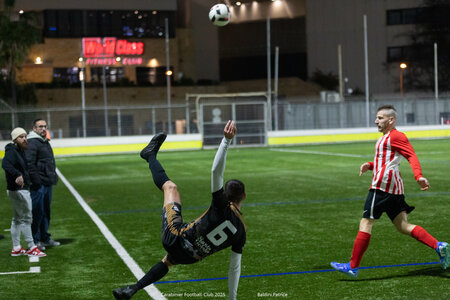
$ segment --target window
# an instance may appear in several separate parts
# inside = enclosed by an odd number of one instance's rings
[[[72,67],[70,68],[54,68],[53,71],[53,80],[70,84],[78,83],[79,81],[79,68],[77,67]]]
[[[424,21],[424,12],[427,10],[423,8],[407,8],[409,9],[404,9],[388,10],[387,13],[387,25],[395,25],[416,24],[423,23]]]
[[[166,67],[158,67],[154,68],[142,67],[137,67],[136,70],[137,85],[149,85],[162,86],[166,85],[166,77],[165,73],[166,71]],[[173,77],[175,76],[171,76],[171,79],[173,83]],[[172,67],[171,70],[173,71]]]
[[[165,19],[167,18],[169,22],[169,35],[171,38],[175,37],[175,18],[176,16],[174,11],[143,11],[135,10],[131,11],[125,10],[44,10],[44,37],[77,37],[108,36],[123,37],[146,38],[163,38],[165,35]]]
[[[405,46],[387,47],[387,63],[395,62],[408,61],[413,61],[417,58],[427,57],[431,59],[433,58],[433,45],[408,45],[410,46]]]
[[[125,72],[123,67],[113,67],[105,66],[105,71],[106,83],[115,83],[120,82],[124,77],[125,79]],[[103,83],[102,79],[103,75],[103,67],[91,67],[91,82]]]

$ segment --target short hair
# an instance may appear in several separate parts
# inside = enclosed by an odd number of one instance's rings
[[[382,111],[380,110],[385,110],[387,116],[392,117],[395,119],[397,118],[397,112],[394,106],[392,105],[382,105],[384,106],[380,106],[377,110],[377,112]]]
[[[35,127],[37,122],[42,121],[46,121],[44,119],[40,118],[36,119],[33,121],[33,127]]]
[[[238,203],[244,199],[245,195],[245,187],[243,183],[239,180],[234,179],[227,181],[225,185],[225,194],[228,200],[232,202]]]

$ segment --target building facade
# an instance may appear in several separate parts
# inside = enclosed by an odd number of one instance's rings
[[[348,0],[337,1],[325,0],[290,0],[226,1],[231,9],[232,16],[230,24],[224,27],[212,26],[207,16],[212,3],[204,0],[128,1],[91,1],[83,0],[75,2],[45,0],[41,1],[16,0],[16,11],[35,11],[39,13],[43,37],[42,42],[32,47],[28,58],[18,74],[18,80],[24,82],[43,82],[62,81],[73,83],[79,81],[81,68],[85,68],[84,78],[89,82],[100,82],[104,71],[108,83],[128,82],[143,86],[149,85],[164,86],[166,82],[165,74],[167,67],[165,36],[165,20],[169,25],[170,68],[173,72],[172,80],[203,83],[267,78],[267,18],[270,14],[270,26],[272,75],[275,67],[275,47],[279,48],[278,72],[280,77],[297,77],[307,81],[317,69],[326,73],[339,74],[337,47],[341,44],[342,54],[342,71],[345,86],[344,91],[365,90],[364,44],[363,16],[367,15],[369,90],[371,94],[399,93],[399,65],[410,42],[406,34],[415,28],[415,9],[422,5],[423,0],[398,0],[394,1]],[[123,46],[117,51],[104,50],[111,44]],[[141,47],[141,52],[137,53],[135,47]]]
[[[399,85],[400,65],[405,57],[403,50],[411,43],[407,34],[413,30],[418,20],[415,17],[416,9],[423,5],[423,0],[398,0],[394,1],[382,0],[378,1],[368,0],[343,0],[339,1],[325,0],[306,1],[306,25],[308,72],[310,77],[315,70],[320,70],[326,73],[331,72],[337,75],[339,71],[338,64],[338,45],[342,46],[342,69],[343,77],[347,79],[345,83],[346,88],[365,90],[364,20],[366,14],[367,24],[369,90],[370,94],[378,94],[399,93]]]

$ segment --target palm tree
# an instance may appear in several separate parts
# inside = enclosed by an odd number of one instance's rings
[[[15,0],[4,0],[4,9],[0,16],[0,68],[6,69],[7,75],[7,80],[10,84],[11,91],[11,106],[15,109],[17,105],[16,88],[15,77],[16,71],[25,60],[32,45],[40,41],[41,37],[40,31],[35,25],[35,13],[25,13],[18,16],[14,11]]]

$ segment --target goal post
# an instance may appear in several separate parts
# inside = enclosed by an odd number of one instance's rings
[[[270,99],[266,92],[247,92],[243,93],[224,93],[186,94],[186,121],[189,126],[190,130],[195,129],[203,135],[204,146],[213,145],[219,137],[223,136],[222,131],[218,128],[224,125],[227,120],[234,119],[239,125],[239,139],[234,141],[234,145],[266,144],[267,140],[267,131],[271,129],[270,106]]]

